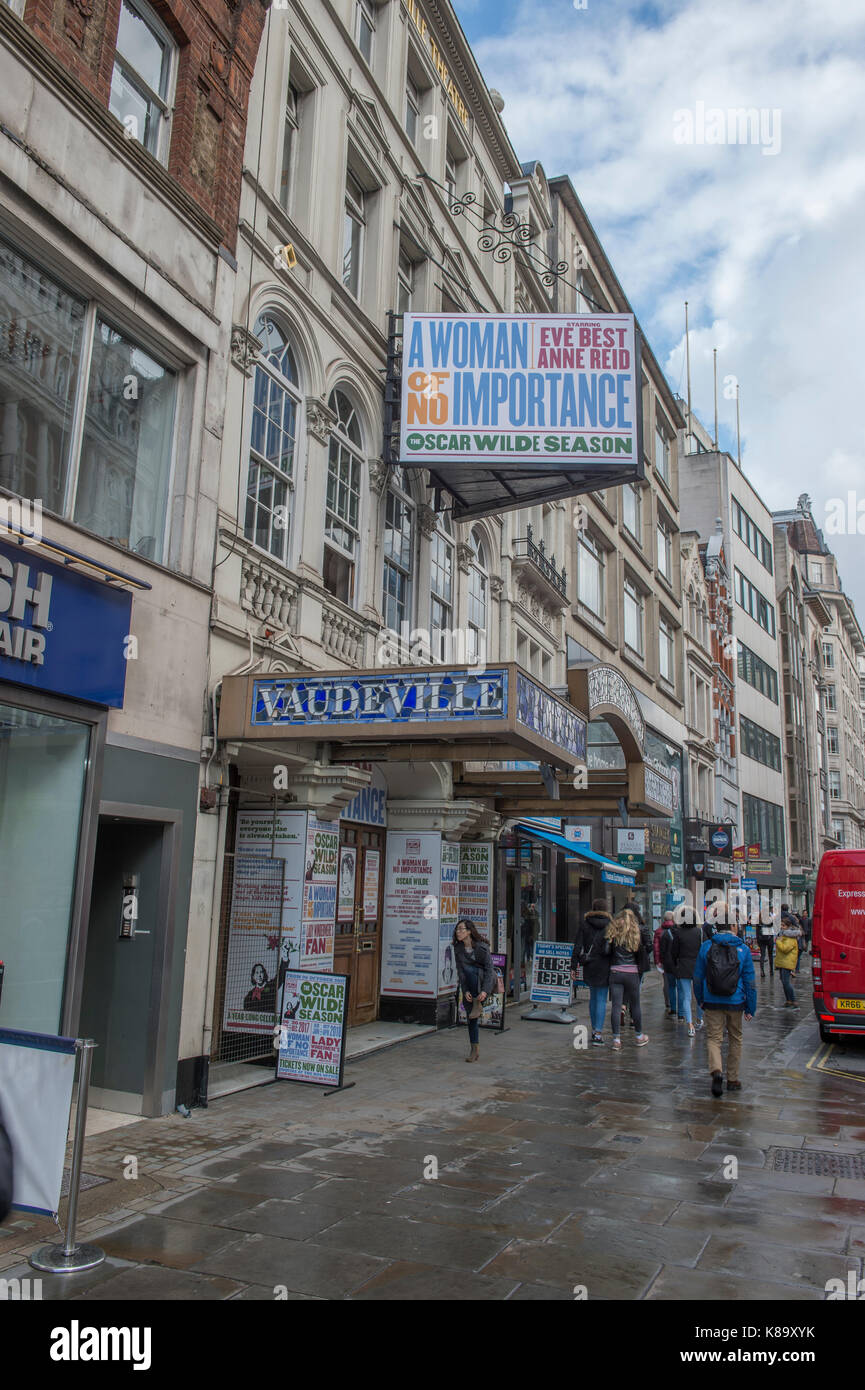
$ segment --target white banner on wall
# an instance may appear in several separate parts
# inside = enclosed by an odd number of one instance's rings
[[[13,1207],[53,1216],[59,1209],[76,1055],[74,1039],[0,1029],[0,1096],[4,1123],[10,1138],[13,1158]]]
[[[493,845],[489,842],[460,844],[459,897],[459,917],[465,917],[477,924],[483,934],[492,942],[492,926],[491,921],[493,870]]]
[[[441,890],[441,836],[439,832],[408,832],[388,831],[382,943],[381,994],[387,996],[436,999],[439,990],[440,956],[439,901]]]
[[[458,843],[443,841],[441,845],[441,890],[439,910],[439,993],[452,994],[457,987],[457,976],[453,946],[453,934],[459,915],[459,895],[460,847]]]
[[[303,897],[302,930],[300,969],[331,971],[333,964],[338,874],[339,832],[338,822],[323,822],[310,812],[308,817]]]

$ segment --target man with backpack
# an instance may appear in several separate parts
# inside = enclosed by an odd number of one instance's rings
[[[693,985],[698,1002],[704,1011],[712,1095],[717,1098],[723,1094],[722,1044],[725,1028],[728,1036],[727,1091],[742,1090],[739,1075],[742,1047],[743,1018],[750,1021],[756,1013],[757,1002],[753,962],[750,950],[738,937],[738,924],[732,923],[725,929],[717,929],[711,939],[701,946],[694,969]]]

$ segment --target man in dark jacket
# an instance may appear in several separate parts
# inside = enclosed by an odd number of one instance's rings
[[[573,948],[571,963],[572,980],[576,978],[577,965],[583,966],[583,981],[589,986],[589,1002],[592,1031],[592,1045],[603,1046],[603,1029],[609,986],[610,958],[605,952],[604,941],[607,928],[612,920],[606,898],[596,898],[592,904],[592,910],[585,914]]]
[[[757,1002],[753,962],[750,950],[738,937],[738,924],[730,924],[727,930],[716,930],[712,939],[701,946],[694,969],[693,985],[697,1000],[705,1014],[709,1068],[711,1075],[711,1094],[717,1098],[723,1094],[722,1044],[725,1027],[728,1035],[727,1091],[741,1090],[739,1075],[742,1046],[742,1019],[750,1021],[756,1013]],[[710,983],[723,968],[724,957],[730,957],[730,947],[734,951],[737,970],[734,986],[730,994],[714,992]]]

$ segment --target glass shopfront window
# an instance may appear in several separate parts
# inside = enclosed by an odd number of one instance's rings
[[[60,1028],[69,933],[74,894],[82,808],[90,749],[91,727],[85,723],[0,703],[0,878],[3,900],[0,916],[0,957],[6,967],[0,1004],[0,1027],[56,1034]]]

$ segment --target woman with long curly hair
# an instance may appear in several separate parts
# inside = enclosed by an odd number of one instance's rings
[[[611,1028],[613,1033],[612,1048],[617,1051],[621,1049],[620,1031],[624,1004],[628,1004],[635,1029],[635,1042],[637,1046],[645,1046],[650,1038],[643,1032],[640,1005],[640,973],[647,965],[645,948],[642,938],[639,919],[626,907],[610,923],[605,933],[605,948],[610,960]]]
[[[465,1004],[470,1048],[466,1062],[475,1062],[479,1060],[479,1021],[485,1001],[494,988],[495,976],[488,944],[482,937],[475,923],[466,918],[459,918],[454,931],[452,941],[456,966]]]

